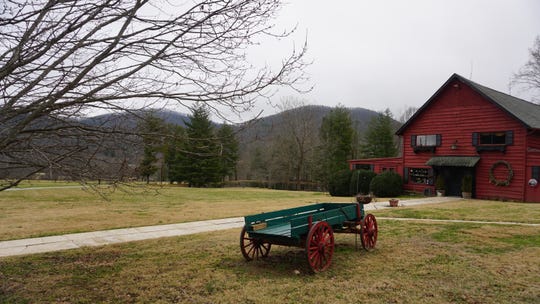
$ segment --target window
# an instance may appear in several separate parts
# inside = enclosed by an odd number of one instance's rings
[[[531,176],[533,179],[540,180],[540,166],[533,166],[532,169]]]
[[[429,135],[412,135],[411,138],[411,146],[412,146],[415,153],[423,151],[428,151],[435,152],[436,147],[441,145],[442,139],[441,135],[439,134],[433,134]]]
[[[493,133],[480,133],[479,136],[479,145],[504,145],[506,142],[506,133],[504,132],[497,132]]]
[[[472,135],[472,144],[476,147],[478,152],[483,151],[498,151],[505,152],[506,146],[513,144],[513,131],[508,131],[486,132],[474,132]]]
[[[430,147],[437,146],[437,135],[417,135],[416,138],[416,146],[425,146]]]
[[[408,168],[406,172],[408,173],[408,181],[415,184],[433,185],[433,170],[429,168]]]
[[[366,170],[373,171],[373,165],[367,164],[355,164],[354,167],[355,170]]]

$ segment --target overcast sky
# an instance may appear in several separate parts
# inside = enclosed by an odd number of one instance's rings
[[[340,104],[350,107],[361,107],[378,111],[390,108],[396,117],[408,106],[420,107],[453,73],[457,73],[476,82],[509,94],[509,79],[528,59],[529,50],[533,45],[535,37],[540,34],[540,1],[536,0],[395,0],[391,1],[337,0],[290,0],[276,21],[279,29],[299,25],[294,39],[298,47],[307,35],[308,47],[308,59],[314,62],[307,70],[314,88],[310,93],[299,97],[311,104],[334,106]],[[283,89],[271,100],[277,104],[282,96],[297,96],[290,91]],[[511,95],[530,100],[531,94],[512,90]],[[289,41],[280,45],[285,52],[290,51],[292,43]],[[273,114],[276,110],[262,105],[265,110],[263,116]],[[260,52],[268,52],[269,47]]]

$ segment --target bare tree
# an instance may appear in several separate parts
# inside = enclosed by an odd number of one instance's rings
[[[540,93],[540,36],[537,36],[535,40],[534,46],[529,50],[530,53],[528,62],[520,69],[518,73],[514,74],[511,85],[521,85],[530,90],[535,91]]]
[[[288,97],[283,99],[279,107],[282,112],[280,126],[280,131],[275,142],[279,151],[286,156],[280,159],[281,162],[287,161],[289,163],[281,166],[287,168],[293,174],[286,177],[295,180],[296,185],[296,189],[300,190],[300,185],[303,180],[306,180],[309,173],[309,165],[313,160],[314,154],[314,150],[318,145],[318,133],[319,121],[317,118],[317,109],[312,106],[308,106],[305,101],[294,97]]]
[[[418,108],[413,106],[406,106],[403,110],[399,117],[398,121],[401,123],[404,123],[408,121],[418,110]]]
[[[111,168],[106,157],[98,157],[108,143],[128,139],[132,128],[113,128],[108,124],[89,126],[80,122],[79,117],[97,110],[122,111],[164,104],[171,101],[187,107],[196,102],[205,104],[217,114],[225,107],[233,111],[242,111],[250,108],[259,96],[269,94],[274,86],[287,85],[296,88],[303,79],[305,45],[299,50],[293,50],[276,70],[265,66],[257,67],[248,60],[247,52],[265,37],[278,38],[288,37],[291,32],[275,33],[271,21],[282,4],[277,0],[200,0],[189,6],[184,2],[180,6],[164,0],[101,0],[97,1],[51,0],[34,1],[18,0],[4,0],[0,6],[0,173],[5,180],[0,185],[0,190],[11,187],[35,173],[53,167],[75,178],[99,178],[102,172],[96,168]],[[129,152],[113,171],[123,174],[130,157]]]

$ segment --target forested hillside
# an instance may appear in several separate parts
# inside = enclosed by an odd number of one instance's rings
[[[293,172],[300,170],[304,174],[299,178],[304,181],[315,181],[317,156],[315,151],[319,144],[319,132],[323,119],[332,109],[331,107],[307,105],[302,107],[284,111],[277,114],[262,118],[245,126],[239,127],[238,136],[240,143],[240,159],[237,166],[237,179],[244,180],[270,180],[283,182],[298,178]],[[361,108],[353,108],[349,110],[354,129],[357,131],[356,146],[358,146],[371,118],[378,116],[378,112]],[[308,133],[302,134],[303,140],[309,143],[310,147],[305,147],[305,154],[304,168],[296,168],[293,158],[300,157],[293,147],[292,138],[294,129],[303,129]]]
[[[325,178],[320,166],[329,155],[323,155],[320,132],[323,121],[335,108],[307,105],[285,110],[279,113],[231,127],[238,143],[238,156],[235,168],[226,178],[229,182],[244,181],[251,181],[246,184],[261,183],[269,187],[300,189],[317,187]],[[175,128],[185,129],[190,115],[167,110],[149,110],[143,111],[108,114],[80,119],[78,123],[83,126],[89,126],[103,130],[115,130],[107,141],[91,144],[96,152],[96,159],[103,163],[102,170],[106,179],[108,170],[119,171],[118,167],[105,164],[121,164],[124,178],[164,181],[170,180],[169,173],[165,159],[168,152],[157,149],[147,161],[154,162],[143,166],[157,167],[151,170],[151,176],[142,173],[143,159],[149,156],[147,148],[139,133],[142,123],[150,116],[160,121],[161,128],[154,135],[161,142],[170,142],[173,138],[170,133]],[[361,108],[343,109],[349,113],[349,122],[354,131],[350,150],[348,154],[351,158],[366,157],[362,153],[363,138],[370,121],[381,113]],[[45,178],[72,178],[63,171],[52,168],[45,173]],[[393,130],[397,129],[400,124],[393,119]],[[220,128],[221,124],[213,122],[216,130]]]

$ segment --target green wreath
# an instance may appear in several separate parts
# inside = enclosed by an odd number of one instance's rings
[[[501,161],[496,161],[491,167],[489,173],[489,181],[496,186],[509,186],[514,174],[511,166],[508,162],[500,160]],[[507,178],[504,180],[497,180],[494,175],[494,169],[499,165],[503,165],[507,167],[508,173]]]

